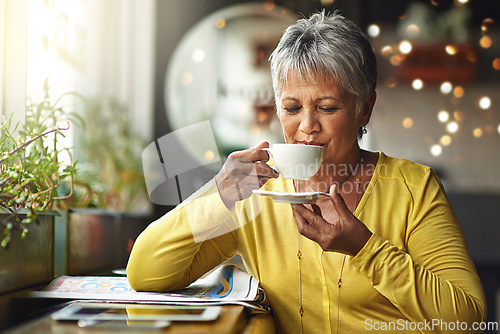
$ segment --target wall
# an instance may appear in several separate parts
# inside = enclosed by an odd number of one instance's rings
[[[466,93],[462,99],[460,108],[455,109],[449,104],[450,97],[439,93],[439,87],[431,87],[418,92],[408,87],[400,87],[390,88],[382,87],[378,89],[378,98],[368,130],[370,134],[370,148],[383,151],[389,155],[406,158],[426,164],[436,169],[448,191],[463,193],[500,193],[500,175],[498,171],[500,160],[498,153],[500,145],[500,134],[497,129],[500,123],[500,97],[498,93],[500,85],[470,85],[464,87]],[[459,130],[454,134],[446,132],[446,124],[438,120],[438,111],[448,109],[453,120],[454,110],[462,110],[464,119],[458,122]],[[442,135],[449,135],[452,140],[450,146],[442,146],[442,154],[435,156],[430,153],[431,146],[439,143]],[[477,109],[477,100],[486,94],[492,98],[492,110],[484,111]],[[410,117],[413,122],[412,128],[404,128],[403,121]],[[476,128],[484,129],[481,137],[477,138],[473,133]]]

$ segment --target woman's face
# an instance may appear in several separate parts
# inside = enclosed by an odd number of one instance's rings
[[[354,95],[346,93],[333,78],[317,80],[308,80],[296,75],[290,75],[282,88],[277,106],[279,118],[282,126],[286,143],[299,144],[319,145],[324,147],[324,164],[339,164],[352,161],[352,156],[357,156],[358,148],[357,136],[360,127],[365,126],[369,120],[374,101],[374,97],[370,99],[372,105],[366,105],[361,112],[356,113],[356,99]]]

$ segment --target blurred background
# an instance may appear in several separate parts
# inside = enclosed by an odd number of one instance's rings
[[[286,26],[300,18],[321,10],[338,10],[361,27],[370,38],[378,59],[379,73],[377,102],[362,147],[429,165],[438,172],[464,228],[471,251],[487,293],[490,321],[500,321],[499,301],[500,269],[500,173],[500,2],[488,0],[285,0],[277,1],[189,0],[0,0],[0,29],[1,61],[0,104],[3,117],[11,115],[22,124],[26,119],[26,105],[45,99],[59,103],[74,116],[52,120],[57,124],[72,123],[62,144],[70,147],[73,161],[78,160],[80,192],[72,205],[146,214],[153,219],[159,217],[210,179],[230,152],[251,146],[262,140],[281,142],[281,131],[274,112],[274,103],[267,59]],[[142,170],[142,153],[146,146],[170,132],[209,120],[219,154],[206,149],[194,139],[180,140],[178,154],[193,162],[192,168],[165,182],[162,196],[171,198],[164,206],[150,202],[151,190],[145,188]],[[161,156],[164,163],[178,157]],[[91,199],[84,196],[89,192],[96,193]]]

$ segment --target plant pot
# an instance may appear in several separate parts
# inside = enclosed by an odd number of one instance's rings
[[[11,240],[5,249],[0,248],[0,294],[11,292],[38,285],[44,284],[49,282],[53,279],[54,271],[53,255],[54,249],[54,223],[57,212],[49,212],[39,216],[38,223],[31,223],[29,226],[29,231],[25,238],[21,240],[21,232],[16,230],[12,231]]]
[[[111,271],[114,267],[116,249],[117,231],[119,231],[119,214],[99,210],[83,209],[71,209],[68,213],[67,225],[66,264],[66,274],[71,275],[81,275],[92,274]]]

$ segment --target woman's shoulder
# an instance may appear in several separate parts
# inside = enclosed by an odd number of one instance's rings
[[[377,163],[377,169],[380,177],[389,178],[404,179],[408,183],[420,184],[422,180],[427,178],[433,173],[432,168],[424,164],[418,163],[408,159],[389,156],[382,152],[379,152],[379,159]]]

